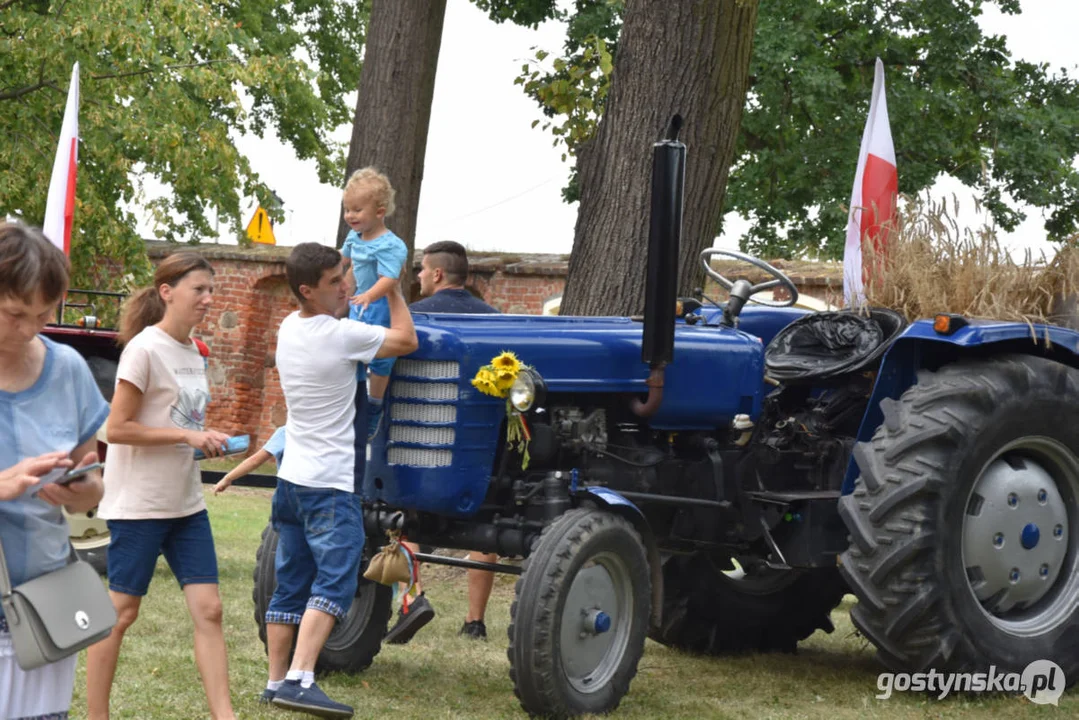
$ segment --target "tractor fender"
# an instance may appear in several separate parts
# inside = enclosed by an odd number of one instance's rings
[[[587,487],[586,491],[590,499],[602,508],[629,521],[641,536],[644,543],[650,569],[652,592],[651,625],[657,629],[661,621],[663,602],[663,580],[662,563],[655,537],[645,516],[636,505],[615,491],[605,487]]]
[[[897,400],[907,389],[916,384],[918,371],[925,369],[934,370],[961,359],[983,359],[1006,354],[1026,354],[1044,357],[1069,366],[1079,368],[1079,332],[1059,326],[988,320],[965,320],[967,324],[948,334],[935,332],[932,320],[919,320],[909,325],[884,355],[857,437],[857,442],[869,442],[884,419],[879,403],[886,398]],[[842,489],[844,495],[851,493],[860,471],[852,455],[849,461]]]

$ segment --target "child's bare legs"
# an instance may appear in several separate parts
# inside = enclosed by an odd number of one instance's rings
[[[389,377],[372,373],[369,377],[369,398],[373,399],[377,401],[382,401],[389,383]]]
[[[381,375],[371,372],[368,379],[368,442],[374,437],[378,429],[384,405],[384,396],[389,383],[389,375]]]

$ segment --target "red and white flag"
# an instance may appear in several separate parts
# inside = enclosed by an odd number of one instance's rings
[[[885,91],[883,62],[877,57],[869,115],[864,130],[851,197],[844,256],[844,296],[848,307],[859,307],[865,304],[862,244],[865,239],[871,239],[878,259],[883,257],[886,247],[888,230],[895,215],[898,190],[898,180],[895,153],[889,124]]]
[[[72,73],[62,127],[50,183],[44,220],[42,228],[45,235],[66,254],[70,254],[71,233],[75,199],[78,131],[79,79],[79,64],[75,63]]]

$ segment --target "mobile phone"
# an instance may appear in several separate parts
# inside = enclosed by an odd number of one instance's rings
[[[249,435],[241,435],[229,438],[225,445],[222,446],[222,452],[225,456],[243,453],[248,451],[250,439]],[[195,460],[202,460],[207,458],[201,449],[196,449],[194,453]]]
[[[72,469],[56,480],[56,484],[65,486],[74,481],[80,479],[93,472],[104,468],[104,464],[100,462]]]

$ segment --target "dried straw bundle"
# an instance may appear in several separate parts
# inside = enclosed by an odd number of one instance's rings
[[[993,228],[985,225],[975,230],[960,227],[954,218],[958,213],[958,202],[954,200],[951,213],[946,202],[903,197],[905,203],[889,236],[886,253],[878,254],[870,241],[863,246],[863,261],[867,271],[865,291],[868,305],[893,309],[913,320],[945,312],[972,317],[1039,323],[1067,320],[1059,315],[1067,311],[1068,300],[1079,288],[1079,252],[1068,242],[1051,262],[1026,252],[1021,262],[1016,262],[1000,244]]]

